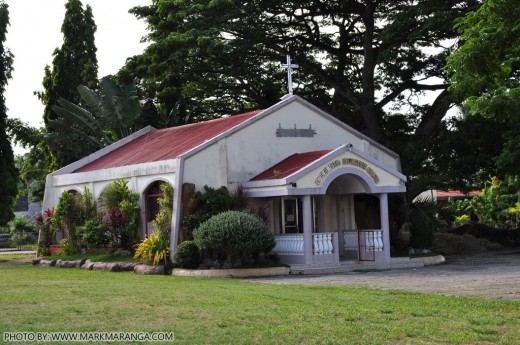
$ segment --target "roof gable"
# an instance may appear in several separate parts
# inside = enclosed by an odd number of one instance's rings
[[[399,161],[399,155],[385,147],[296,95],[292,95],[267,109],[183,126],[158,130],[153,128],[136,133],[55,172],[51,175],[87,172],[99,170],[175,159],[181,156],[187,158],[213,144],[222,138],[233,134],[261,119],[266,117],[293,102],[297,102],[343,129],[362,139]],[[400,170],[400,166],[396,169]]]

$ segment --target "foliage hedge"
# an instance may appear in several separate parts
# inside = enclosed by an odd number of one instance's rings
[[[275,245],[275,240],[274,236],[260,219],[248,213],[236,211],[228,211],[215,215],[200,225],[200,227],[193,232],[195,242],[199,248],[206,249],[215,249],[223,251],[227,256],[229,263],[233,264],[237,258],[253,255],[257,255],[263,252],[266,253],[272,250]]]

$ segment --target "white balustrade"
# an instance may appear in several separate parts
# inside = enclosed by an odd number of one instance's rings
[[[304,238],[303,234],[292,234],[290,235],[281,235],[275,236],[276,245],[273,251],[279,255],[304,255]],[[333,233],[316,233],[312,235],[313,251],[313,255],[329,255],[334,253],[333,237]],[[357,242],[356,247],[357,249]]]
[[[316,234],[313,234],[313,255],[325,255],[332,254],[333,252],[333,234],[331,233],[320,233]]]
[[[361,231],[363,235],[359,238],[364,242],[365,248],[376,251],[383,251],[384,245],[383,246],[382,230],[372,230],[368,231],[364,230],[366,231]],[[343,231],[343,246],[344,250],[349,251],[358,250],[358,231]]]
[[[329,233],[330,234],[324,234],[325,243],[326,245],[325,254],[332,254],[333,252],[333,234]]]
[[[378,230],[374,230],[376,231],[362,231],[364,232],[364,236],[366,247],[366,248],[370,248],[374,250],[375,251],[383,251],[382,231]]]
[[[369,231],[365,232],[364,231],[365,241],[365,245],[367,249],[372,250],[374,247],[374,239],[373,232]]]
[[[382,231],[375,231],[375,250],[378,251],[383,251],[383,246]]]
[[[282,255],[304,255],[304,246],[303,235],[287,235],[275,236],[276,245],[272,252]]]

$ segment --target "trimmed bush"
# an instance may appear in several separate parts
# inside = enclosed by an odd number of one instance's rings
[[[174,262],[182,268],[186,268],[191,269],[197,268],[199,266],[200,258],[199,248],[194,241],[184,241],[177,247],[173,258]]]
[[[275,241],[274,236],[260,219],[250,214],[237,211],[228,211],[215,215],[202,224],[193,232],[195,242],[199,248],[206,249],[215,249],[223,251],[227,256],[229,264],[233,264],[239,256],[257,255],[263,252],[267,253],[273,249],[275,245]]]

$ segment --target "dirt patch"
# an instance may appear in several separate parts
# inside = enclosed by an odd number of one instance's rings
[[[504,250],[504,248],[500,243],[492,242],[484,238],[477,238],[473,235],[467,234],[460,235],[446,232],[438,232],[434,234],[434,240],[432,244],[432,251],[438,253],[445,255],[476,254],[491,251],[497,251]]]

